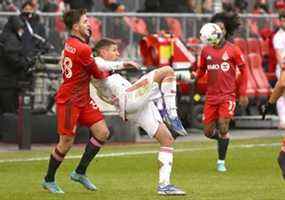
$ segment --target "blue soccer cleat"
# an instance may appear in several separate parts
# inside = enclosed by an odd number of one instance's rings
[[[93,191],[97,190],[96,186],[87,178],[87,176],[79,174],[74,171],[70,174],[70,179],[76,182],[78,182],[82,184],[86,189]]]
[[[171,132],[173,137],[176,138],[179,136],[187,136],[188,134],[186,130],[184,128],[182,124],[182,123],[178,117],[174,117],[174,118],[169,117],[169,115],[166,115],[163,119],[163,120],[168,128],[169,128]]]
[[[157,189],[157,193],[160,195],[171,196],[186,195],[186,192],[180,189],[173,185],[159,185]]]
[[[42,187],[45,189],[50,191],[51,193],[64,194],[64,191],[55,183],[57,182],[48,182],[44,180],[42,184]]]
[[[217,171],[220,172],[226,172],[227,170],[225,166],[225,163],[221,163],[223,162],[219,163],[218,161],[217,166]]]

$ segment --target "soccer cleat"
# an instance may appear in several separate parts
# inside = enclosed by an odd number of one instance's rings
[[[217,163],[217,171],[219,172],[223,172],[227,171],[227,170],[224,163]]]
[[[186,192],[180,189],[173,185],[159,185],[157,189],[157,193],[160,195],[170,196],[173,195],[173,196],[175,195],[179,196],[177,195],[186,195]]]
[[[84,175],[79,174],[74,171],[70,174],[70,179],[76,182],[78,182],[82,184],[86,189],[93,191],[97,190],[96,186]]]
[[[182,124],[182,123],[178,117],[172,118],[168,116],[170,115],[166,115],[163,119],[163,120],[168,128],[169,128],[171,132],[173,137],[176,138],[179,136],[187,136],[188,134],[186,130],[184,128]]]
[[[48,182],[44,180],[42,184],[42,187],[45,189],[49,190],[51,193],[64,194],[64,191],[55,183],[57,182]]]

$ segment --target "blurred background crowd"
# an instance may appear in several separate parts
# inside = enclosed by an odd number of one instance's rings
[[[201,46],[199,39],[199,31],[202,25],[209,20],[212,14],[221,11],[239,13],[241,18],[241,26],[233,41],[238,44],[245,54],[256,53],[261,59],[263,69],[266,74],[269,83],[273,86],[276,80],[275,72],[276,60],[272,40],[274,34],[280,26],[277,14],[285,10],[285,0],[155,0],[0,0],[0,104],[0,113],[16,113],[19,104],[18,97],[24,87],[32,82],[33,102],[34,108],[42,108],[46,111],[50,111],[53,103],[52,99],[60,79],[60,68],[46,68],[41,71],[41,63],[46,62],[40,60],[42,55],[48,55],[55,58],[59,56],[64,42],[68,35],[62,21],[62,13],[68,9],[86,8],[89,13],[92,32],[91,45],[103,37],[109,37],[118,41],[120,45],[120,51],[123,59],[141,61],[141,56],[139,50],[139,42],[145,35],[170,33],[181,40],[192,54],[198,57]]]

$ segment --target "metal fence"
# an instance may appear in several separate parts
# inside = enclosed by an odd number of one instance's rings
[[[140,61],[140,57],[138,43],[143,36],[147,34],[156,33],[163,31],[170,32],[176,34],[185,42],[188,38],[195,37],[199,37],[199,31],[201,26],[208,21],[211,16],[210,14],[178,14],[146,13],[123,13],[119,14],[111,13],[89,13],[93,34],[92,38],[94,43],[103,37],[109,37],[118,40],[120,43],[121,54],[123,59],[127,59]],[[58,65],[46,65],[48,70],[44,71],[38,71],[35,75],[35,87],[33,92],[35,96],[34,101],[36,108],[44,108],[48,102],[48,98],[54,90],[51,88],[58,85],[60,81],[60,73],[58,73],[60,68]],[[260,37],[259,30],[267,28],[272,30],[276,28],[277,14],[263,15],[240,14],[242,26],[238,32],[239,37]],[[59,55],[62,49],[64,41],[68,35],[64,28],[61,18],[61,14],[57,13],[39,13],[41,22],[43,23],[46,30],[47,39],[55,46],[56,51],[55,55]],[[0,30],[3,28],[9,15],[17,15],[17,13],[12,13],[0,12]],[[52,81],[57,80],[56,84]]]
[[[192,14],[148,13],[89,13],[90,21],[93,31],[93,43],[103,37],[109,37],[118,40],[121,45],[122,58],[127,59],[133,59],[138,60],[140,57],[138,51],[138,42],[144,35],[164,31],[176,34],[184,41],[192,37],[199,37],[199,30],[204,23],[209,21],[211,14]],[[272,30],[276,28],[277,14],[264,15],[242,14],[241,17],[241,24],[240,29],[237,33],[237,35],[245,38],[252,37],[260,37],[258,31],[264,28],[268,28]],[[64,41],[68,35],[64,28],[61,18],[61,14],[57,13],[39,13],[41,22],[43,23],[49,40],[55,47],[58,53],[61,51]],[[12,13],[0,12],[0,30],[2,29],[7,20],[7,16],[12,15],[16,15],[16,13]]]

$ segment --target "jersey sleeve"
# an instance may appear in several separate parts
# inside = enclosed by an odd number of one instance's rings
[[[241,80],[243,81],[240,81],[238,86],[237,86],[240,96],[246,96],[247,85],[248,77],[247,71],[249,71],[245,68],[248,67],[244,56],[242,52],[239,48],[240,47],[235,46],[234,51],[234,60],[235,64],[238,68],[240,72]]]
[[[200,55],[198,62],[197,76],[196,78],[198,79],[202,77],[206,72],[207,66],[206,66],[207,64],[206,59],[205,48],[203,48]]]
[[[96,64],[93,56],[91,48],[87,47],[85,47],[80,51],[79,56],[80,61],[83,66],[90,74],[94,76],[94,78],[100,79],[104,79],[108,76],[108,72],[104,70],[100,70]]]
[[[239,47],[235,46],[234,49],[234,62],[237,67],[241,68],[245,66],[245,58],[243,53],[240,49]]]
[[[95,57],[95,61],[97,65],[100,70],[104,70],[108,71],[115,70],[123,69],[124,67],[123,62],[121,61],[109,61],[102,59],[104,58],[99,57]]]

